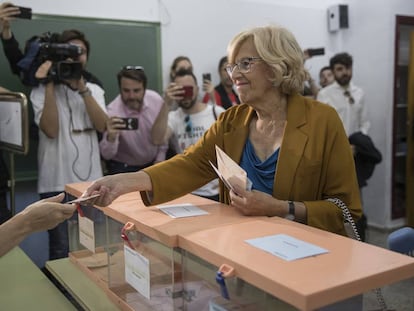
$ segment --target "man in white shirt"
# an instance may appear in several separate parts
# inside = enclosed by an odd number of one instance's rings
[[[104,90],[97,84],[88,79],[83,69],[80,76],[62,77],[55,68],[66,63],[47,60],[37,70],[36,77],[41,83],[31,91],[30,98],[34,112],[34,119],[39,128],[38,165],[38,191],[41,199],[49,198],[63,192],[66,184],[93,180],[102,176],[102,171],[97,133],[105,131],[107,118],[104,94]],[[49,238],[49,260],[67,257],[69,249],[67,221],[64,221],[56,227],[48,230]],[[81,63],[82,69],[86,68],[90,48],[89,43],[83,33],[75,29],[63,31],[59,36],[59,42],[78,47],[79,54],[74,61]]]
[[[335,78],[335,82],[320,90],[317,96],[317,100],[328,104],[334,107],[338,113],[342,121],[348,137],[354,133],[359,131],[366,135],[367,135],[371,124],[367,118],[367,112],[364,100],[364,93],[362,89],[356,86],[351,82],[352,76],[352,57],[347,53],[339,53],[330,59],[330,66],[333,72]]]
[[[205,104],[198,98],[199,90],[196,78],[192,71],[183,69],[178,71],[174,77],[174,81],[170,83],[165,92],[165,102],[154,124],[152,134],[153,143],[160,145],[165,143],[172,137],[176,153],[183,153],[186,148],[194,144],[202,137],[204,133],[215,121],[220,113],[226,110],[223,108],[210,103]],[[217,178],[211,182],[193,192],[193,194],[212,199],[218,201],[219,186]],[[180,107],[176,110],[170,111],[170,107],[176,101]]]

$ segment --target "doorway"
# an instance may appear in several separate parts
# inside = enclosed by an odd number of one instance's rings
[[[394,87],[393,120],[393,135],[392,158],[392,209],[391,218],[394,219],[407,217],[407,225],[414,226],[414,195],[413,191],[414,187],[414,138],[413,134],[414,128],[414,113],[413,109],[414,105],[414,56],[411,55],[414,53],[414,17],[396,15],[395,43]]]

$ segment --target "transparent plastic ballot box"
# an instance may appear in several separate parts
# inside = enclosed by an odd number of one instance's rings
[[[109,279],[109,271],[108,264],[110,251],[107,246],[118,242],[118,237],[115,237],[111,232],[117,231],[119,227],[113,228],[114,222],[108,222],[108,218],[105,214],[105,207],[93,206],[83,203],[82,202],[72,218],[68,220],[69,252],[69,259],[76,265],[101,287],[106,291]],[[80,197],[90,184],[90,182],[83,182],[65,185],[65,191],[69,196],[69,200],[73,200]],[[136,201],[140,196],[136,193],[132,193],[127,195],[122,196],[116,200],[116,203],[132,200]]]
[[[107,245],[111,243],[111,236],[106,233],[114,229],[110,229],[111,223],[108,223],[108,218],[100,208],[81,204],[77,211],[72,218],[68,220],[69,252],[69,258],[74,263],[98,284],[102,284],[104,288],[109,280],[108,259],[108,252]]]
[[[74,215],[69,221],[68,225],[69,235],[69,248],[70,252],[88,249],[85,243],[81,243],[79,232],[80,232],[79,224],[79,220],[87,220],[84,224],[87,227],[93,225],[94,229],[94,235],[89,237],[95,239],[95,250],[91,253],[97,253],[104,252],[103,248],[111,237],[106,235],[113,230],[107,227],[105,212],[106,207],[92,206],[85,203],[81,203]],[[84,192],[91,183],[92,182],[82,182],[78,183],[67,184],[64,191],[68,194],[69,200],[74,200],[81,197]],[[121,196],[115,200],[113,204],[130,201],[141,201],[139,193],[135,192]],[[84,230],[87,239],[88,235],[87,230]],[[85,218],[78,217],[81,213]],[[89,252],[84,252],[82,253],[86,254]],[[102,257],[97,255],[96,257]]]
[[[106,217],[101,208],[89,205],[85,202],[77,203],[77,209],[73,216],[68,221],[69,245],[69,250],[70,252],[87,249],[89,247],[92,252],[98,251],[107,243],[106,230]],[[68,194],[69,202],[78,198],[70,194]],[[92,243],[92,239],[94,239],[94,243]],[[91,245],[95,245],[92,249]]]
[[[164,207],[191,204],[206,212],[205,215],[191,217],[173,218],[168,214],[160,210],[159,206],[146,207],[139,198],[135,197],[124,198],[121,196],[110,205],[102,209],[108,219],[107,230],[108,240],[104,249],[107,253],[107,272],[108,278],[106,284],[108,295],[114,299],[126,310],[180,310],[183,306],[183,294],[181,286],[181,252],[178,246],[178,234],[190,232],[249,220],[233,208],[207,199],[192,195],[187,195],[163,205]],[[148,263],[150,284],[147,291],[143,290],[139,291],[139,284],[130,284],[126,278],[126,263],[125,258],[132,253]],[[130,222],[134,228],[125,232],[134,247],[127,248],[129,252],[125,251],[127,243],[121,236],[123,227]],[[78,194],[83,192],[87,185],[83,184],[71,188],[75,188]],[[97,279],[93,269],[83,269],[90,275],[93,280]]]
[[[133,222],[122,223],[112,218],[108,217],[109,226],[115,230],[110,234],[114,237],[111,244],[107,246],[108,254],[108,289],[117,299],[123,310],[182,310],[183,305],[182,298],[181,263],[181,253],[178,248],[165,245],[143,233],[137,230],[137,228]]]
[[[189,309],[200,300],[196,310],[325,310],[363,310],[363,293],[370,293],[374,289],[412,277],[414,273],[414,258],[396,253],[345,237],[277,217],[273,217],[265,220],[256,220],[199,231],[179,236],[179,245],[183,256],[182,267],[183,290],[191,300],[184,300],[185,308]],[[230,276],[224,278],[229,299],[225,298],[216,277],[224,271],[231,271]],[[313,247],[317,247],[317,253]]]
[[[126,223],[118,221],[104,214],[105,208],[82,206],[83,216],[88,218],[94,225],[94,230],[96,247],[92,250],[85,247],[79,242],[79,235],[80,225],[78,221],[72,221],[70,239],[71,245],[75,245],[70,252],[70,259],[106,292],[110,299],[123,310],[179,310],[183,304],[180,295],[181,291],[180,268],[181,256],[177,248],[167,246],[136,230],[135,224],[127,221],[125,214],[121,217]],[[133,260],[146,261],[146,267],[132,264],[128,274],[125,267],[128,266],[127,256],[133,252]],[[128,277],[138,275],[142,279],[147,280],[147,284],[136,280],[129,281]],[[136,200],[132,202],[124,201],[116,203],[134,206],[138,204]],[[126,225],[131,225],[126,230]],[[148,275],[144,276],[146,270]]]
[[[142,201],[128,201],[112,204],[105,209],[105,214],[110,218],[110,222],[118,224],[118,229],[110,234],[119,238],[119,243],[112,247],[109,262],[109,278],[108,286],[125,304],[133,310],[178,310],[182,310],[186,296],[182,289],[181,264],[182,257],[178,242],[178,235],[205,229],[242,222],[250,221],[234,209],[226,205],[190,194],[162,205],[148,207],[143,205]],[[135,263],[140,260],[145,261],[149,270],[149,294],[145,295],[145,291],[139,291],[139,285],[134,286],[127,281],[125,272],[127,267],[131,270],[132,262],[129,267],[126,259],[132,252],[135,257]],[[194,206],[206,213],[199,216],[179,217],[176,208],[183,207],[187,210],[190,205]],[[171,209],[167,212],[160,210],[164,208],[173,208],[176,218],[172,217]],[[121,237],[123,228],[128,241]],[[131,224],[131,228],[125,229],[127,224]],[[111,224],[111,229],[117,226]]]

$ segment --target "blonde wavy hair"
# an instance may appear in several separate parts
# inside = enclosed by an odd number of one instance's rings
[[[309,79],[309,74],[304,67],[304,57],[303,52],[292,33],[286,29],[275,25],[268,25],[270,26],[256,27],[238,33],[230,42],[227,49],[229,63],[235,63],[235,56],[239,50],[241,45],[248,39],[252,38],[255,47],[259,55],[262,59],[270,68],[273,74],[269,80],[277,87],[279,87],[282,93],[288,95],[302,92],[304,87],[304,82]]]

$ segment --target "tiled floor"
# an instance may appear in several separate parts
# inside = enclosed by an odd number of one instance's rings
[[[404,311],[414,311],[414,278],[412,278],[407,280],[381,288],[382,295],[389,310]],[[366,242],[381,247],[387,247],[387,237],[389,233],[375,229],[368,229],[366,238]],[[364,311],[381,310],[375,292],[369,292],[364,295]]]

